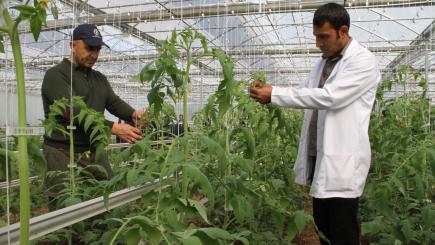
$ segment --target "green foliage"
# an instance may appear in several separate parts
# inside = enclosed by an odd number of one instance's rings
[[[396,79],[387,81],[380,85],[379,90],[388,90],[397,85],[403,86],[405,92],[402,96],[386,100],[378,90],[376,109],[371,118],[370,133],[373,154],[372,167],[363,200],[364,204],[362,209],[364,222],[362,227],[363,233],[371,236],[377,242],[384,244],[393,244],[399,242],[403,244],[432,244],[435,240],[433,235],[435,231],[433,223],[429,220],[434,214],[434,168],[435,158],[433,154],[435,147],[435,134],[430,130],[429,111],[429,101],[426,96],[427,84],[421,73],[413,71],[409,65],[401,67]],[[421,88],[421,92],[412,92],[405,90],[410,82],[418,84]]]
[[[70,134],[64,125],[59,123],[59,118],[69,118],[69,111],[72,109],[77,112],[73,119],[75,121],[75,125],[83,127],[84,131],[89,135],[91,145],[95,147],[96,151],[96,159],[101,158],[110,139],[111,131],[109,127],[105,123],[104,115],[86,106],[86,104],[81,97],[73,97],[73,104],[71,107],[70,102],[66,97],[55,101],[50,106],[50,110],[47,118],[43,122],[47,135],[51,135],[54,130],[60,131],[66,136]]]
[[[251,86],[255,86],[255,82],[259,82],[259,86],[261,87],[265,85],[267,80],[266,79],[266,73],[263,71],[255,71],[251,73],[251,79],[252,81]]]
[[[8,174],[9,180],[12,180],[12,174],[17,172],[18,170],[14,168],[17,161],[17,156],[16,152],[9,150],[11,149],[6,149],[5,143],[1,142],[0,145],[0,180],[5,182],[6,178],[6,165],[8,168]]]
[[[151,62],[144,66],[139,75],[139,80],[143,83],[150,83],[151,87],[148,97],[149,105],[153,107],[156,114],[160,113],[166,96],[170,97],[174,102],[178,102],[182,96],[187,96],[188,91],[187,86],[190,81],[189,74],[190,65],[194,63],[199,59],[208,54],[208,50],[204,36],[197,31],[191,29],[187,29],[179,33],[173,31],[170,39],[158,41],[157,50],[159,54],[159,58]],[[196,57],[194,60],[191,56],[191,49],[193,44],[199,41],[201,44],[202,52],[196,52]],[[179,61],[180,55],[185,55],[186,61],[184,64]],[[180,50],[185,52],[183,54]]]
[[[156,108],[157,104],[153,104],[147,107],[147,108],[144,114],[146,118],[149,125],[153,125],[157,127],[162,127],[160,126],[172,124],[176,122],[176,114],[173,106],[167,102],[165,101],[163,102],[162,102],[160,110],[156,110]]]
[[[46,25],[46,17],[47,13],[46,12],[48,0],[35,0],[33,6],[29,5],[15,5],[10,8],[16,10],[20,13],[19,14],[16,20],[17,24],[18,23],[24,20],[29,20],[31,31],[36,42],[39,37],[41,31],[41,27]],[[57,9],[53,3],[51,10],[54,16],[58,15],[57,14]]]
[[[119,161],[130,161],[129,169],[110,180],[109,187],[125,183],[133,185],[155,178],[159,178],[159,186],[156,190],[144,193],[143,204],[147,209],[133,217],[149,219],[148,226],[154,227],[161,243],[182,244],[227,244],[231,242],[245,244],[259,244],[273,240],[280,244],[288,243],[303,230],[306,224],[312,224],[312,217],[299,210],[303,207],[302,190],[294,184],[292,166],[295,159],[300,125],[302,116],[300,112],[279,109],[271,106],[262,106],[255,102],[244,92],[248,82],[236,80],[234,76],[235,62],[220,49],[212,49],[210,54],[212,59],[216,59],[222,67],[223,77],[215,94],[211,96],[205,108],[194,116],[195,123],[190,134],[180,138],[175,137],[169,146],[164,143],[152,148],[150,140],[156,132],[148,134],[146,138],[118,155]],[[188,92],[187,86],[190,81],[189,68],[197,58],[191,58],[193,39],[202,44],[195,57],[202,57],[209,54],[205,44],[205,38],[189,29],[179,33],[173,32],[169,39],[159,43],[159,59],[146,65],[138,77],[144,82],[150,82],[152,90],[149,95],[150,106],[148,119],[163,123],[166,114],[164,107],[166,98],[176,99]],[[114,242],[127,236],[129,241],[137,241],[139,236],[143,241],[153,243],[144,228],[131,223],[130,217],[122,220],[122,226],[112,240]],[[294,224],[291,237],[283,234],[287,234],[285,223]],[[186,53],[186,63],[179,58]],[[141,159],[139,163],[134,163],[135,159]],[[165,178],[171,174],[174,178]],[[271,216],[277,219],[271,220]]]

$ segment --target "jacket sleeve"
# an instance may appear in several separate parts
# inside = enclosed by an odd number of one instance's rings
[[[125,121],[132,122],[132,114],[133,114],[135,110],[118,96],[115,93],[106,78],[107,90],[106,109],[112,114]],[[106,123],[110,123],[108,120]]]
[[[370,89],[377,85],[380,78],[378,66],[374,55],[370,53],[364,53],[354,57],[350,57],[349,63],[345,65],[342,70],[337,72],[333,80],[328,82],[323,88],[283,88],[273,87],[271,99],[272,103],[280,106],[304,109],[339,109],[348,105],[357,99]]]

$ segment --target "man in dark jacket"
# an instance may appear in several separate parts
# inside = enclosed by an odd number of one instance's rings
[[[51,68],[46,72],[42,85],[42,95],[45,117],[47,118],[49,111],[49,106],[56,100],[63,98],[70,98],[70,96],[81,96],[84,100],[88,107],[102,113],[107,109],[109,112],[127,122],[137,123],[138,119],[142,115],[143,111],[136,111],[129,105],[117,96],[112,89],[106,77],[98,71],[92,69],[98,58],[102,45],[108,46],[102,40],[101,34],[95,25],[87,24],[83,24],[76,27],[73,32],[72,42],[70,42],[71,54],[69,58],[65,58],[61,63]],[[47,161],[47,171],[67,171],[70,157],[69,152],[69,139],[59,132],[53,132],[52,136],[44,135],[43,151]],[[74,159],[79,159],[77,165],[83,167],[90,165],[95,163],[95,148],[90,144],[89,136],[81,125],[75,125],[74,134],[74,150],[77,155]],[[140,130],[126,123],[116,123],[106,120],[106,125],[111,128],[111,133],[125,141],[131,143],[142,138]],[[107,174],[100,171],[92,171],[92,174],[98,179],[104,179],[112,177],[112,172],[106,155],[97,161],[105,168]],[[47,184],[49,188],[49,196],[55,197],[63,187],[64,182],[59,176],[51,181],[47,179]],[[69,125],[69,118],[65,117],[58,122],[66,126]],[[82,154],[90,150],[91,154]]]

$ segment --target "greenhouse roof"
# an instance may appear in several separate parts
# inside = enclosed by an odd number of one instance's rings
[[[104,40],[111,49],[103,49],[95,68],[107,76],[118,94],[126,100],[146,103],[147,87],[139,83],[129,82],[141,69],[144,65],[157,57],[156,44],[157,40],[167,38],[173,30],[182,30],[186,28],[195,28],[207,37],[209,47],[219,47],[238,62],[235,71],[238,79],[248,79],[251,72],[255,70],[265,70],[271,83],[277,85],[297,85],[307,74],[320,56],[320,52],[315,46],[312,27],[313,10],[326,2],[322,1],[267,1],[255,0],[227,1],[205,0],[197,1],[103,0],[74,1],[62,0],[56,2],[60,14],[56,21],[51,15],[37,43],[35,42],[28,26],[21,26],[22,45],[26,70],[27,90],[38,95],[44,72],[69,54],[69,43],[71,30],[80,23],[94,23],[98,25]],[[434,90],[433,72],[435,67],[434,57],[435,1],[389,1],[355,0],[344,1],[351,17],[350,35],[375,53],[385,78],[389,78],[397,69],[399,64],[408,64],[426,74],[432,87],[430,88],[433,98]],[[216,89],[221,73],[219,63],[203,57],[192,70],[193,78],[192,100],[200,103]],[[7,53],[0,56],[3,71],[10,70],[13,64],[10,47],[6,47]],[[2,87],[13,86],[13,74],[2,72],[4,77],[0,83]]]

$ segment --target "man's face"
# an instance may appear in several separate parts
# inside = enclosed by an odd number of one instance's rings
[[[71,42],[71,48],[73,52],[73,61],[83,67],[88,68],[92,68],[93,66],[96,62],[98,58],[101,47],[102,46],[93,47],[86,45],[86,43],[82,40],[75,40]]]
[[[323,26],[319,27],[314,25],[313,28],[313,33],[316,39],[316,47],[320,48],[321,51],[325,57],[332,57],[338,55],[345,46],[347,41],[348,26],[341,26],[338,32],[335,29],[327,20],[323,25]]]

